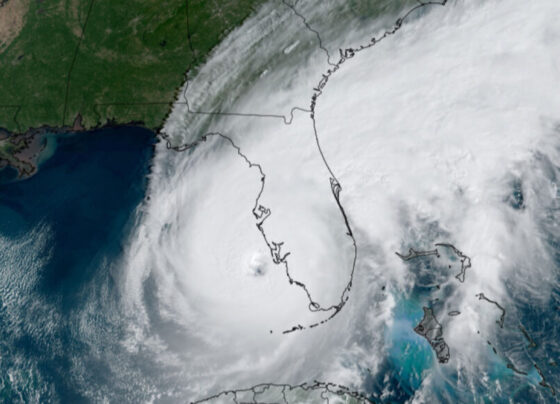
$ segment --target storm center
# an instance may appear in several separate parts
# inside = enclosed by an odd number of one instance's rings
[[[259,251],[253,253],[250,257],[248,261],[247,270],[247,274],[252,276],[259,277],[266,275],[268,268],[266,261],[266,256],[263,252]]]

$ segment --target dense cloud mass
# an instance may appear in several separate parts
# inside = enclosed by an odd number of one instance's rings
[[[171,402],[202,399],[228,390],[249,389],[263,382],[285,386],[318,381],[338,383],[383,402],[483,402],[483,396],[499,403],[518,393],[517,401],[550,402],[560,379],[553,363],[558,356],[560,331],[549,311],[558,292],[558,247],[560,151],[560,3],[556,0],[458,0],[442,4],[405,1],[374,9],[356,7],[357,1],[270,2],[228,36],[201,68],[191,74],[163,129],[153,163],[147,199],[139,210],[121,261],[110,265],[110,276],[88,292],[88,303],[71,317],[81,330],[77,337],[92,356],[71,361],[72,379],[90,399]],[[326,397],[309,388],[293,393],[294,400],[320,401]],[[90,381],[93,368],[110,371],[112,380]],[[9,279],[14,295],[25,295],[28,285]],[[231,394],[219,397],[215,402],[233,402]]]
[[[555,22],[560,15],[560,6],[554,1],[527,2],[518,0],[485,2],[475,1],[419,8],[410,14],[399,31],[344,61],[333,42],[321,43],[297,18],[318,22],[333,4],[299,9],[297,4],[285,13],[271,5],[233,34],[184,90],[191,109],[178,103],[164,130],[171,146],[187,145],[206,133],[217,134],[181,154],[160,145],[151,184],[151,198],[130,251],[125,288],[135,294],[149,276],[157,286],[157,311],[182,329],[183,343],[172,350],[185,365],[187,391],[213,393],[263,382],[297,383],[321,378],[367,390],[370,378],[382,379],[398,342],[390,339],[405,327],[414,327],[410,319],[399,318],[399,307],[416,297],[420,306],[439,299],[439,318],[451,356],[447,365],[432,364],[420,382],[411,381],[418,402],[435,397],[462,397],[466,394],[498,394],[511,381],[489,371],[499,361],[529,373],[536,360],[517,348],[508,348],[508,341],[523,338],[513,317],[509,328],[495,326],[502,306],[516,317],[517,298],[546,308],[558,266],[548,238],[555,236],[558,162],[560,32]],[[461,284],[451,271],[439,274],[437,292],[418,292],[419,274],[393,254],[411,247],[429,250],[436,242],[449,242],[468,253],[473,262]],[[282,245],[291,277],[305,284],[313,300],[325,308],[335,305],[354,275],[349,301],[335,317],[319,327],[285,335],[280,332],[295,325],[307,326],[327,318],[331,312],[311,312],[304,290],[289,282],[282,263],[274,262],[265,237]],[[369,27],[332,24],[323,35],[355,50],[394,28],[394,17],[391,23],[381,19]],[[347,215],[358,250],[355,269],[353,243],[331,188],[331,177],[341,183],[340,202]],[[252,210],[260,206],[271,209],[259,232]],[[207,110],[269,116],[196,114]],[[131,310],[142,312],[142,300],[131,299]],[[312,119],[309,112],[312,94],[319,94]],[[482,292],[494,299],[497,306],[475,296]],[[316,90],[325,75],[329,77],[321,93]],[[386,386],[385,395],[399,394]],[[441,393],[452,387],[456,393]]]
[[[537,359],[506,343],[523,337],[518,328],[520,301],[546,308],[558,267],[549,238],[556,236],[559,156],[560,66],[560,4],[553,0],[529,1],[454,2],[418,8],[408,16],[401,29],[371,47],[343,60],[336,46],[358,48],[394,29],[395,18],[377,21],[368,28],[332,23],[323,37],[341,42],[318,43],[319,33],[308,30],[299,18],[318,22],[333,4],[302,9],[270,6],[231,35],[185,88],[184,97],[191,105],[178,104],[163,131],[171,146],[188,145],[208,133],[207,140],[179,153],[160,144],[151,180],[150,197],[135,239],[131,241],[124,288],[130,295],[130,311],[145,311],[141,284],[150,278],[157,287],[157,311],[176,326],[181,337],[172,348],[163,332],[156,341],[185,367],[185,391],[204,395],[265,382],[297,383],[316,379],[331,380],[367,391],[372,378],[382,379],[395,344],[391,337],[416,324],[397,316],[403,303],[417,297],[420,307],[438,298],[440,322],[452,357],[447,365],[432,364],[418,383],[412,382],[418,402],[434,397],[462,397],[466,394],[501,394],[512,378],[493,374],[489,369],[501,361],[529,373]],[[466,252],[473,261],[461,284],[451,271],[439,274],[437,292],[418,292],[419,274],[393,254],[411,247],[428,250],[437,242],[449,242]],[[308,326],[328,318],[332,312],[312,312],[304,290],[290,283],[283,264],[273,261],[267,240],[280,243],[292,278],[305,284],[314,301],[326,308],[336,305],[353,275],[349,301],[333,319],[315,328],[284,335],[282,331],[296,325]],[[131,344],[146,344],[150,318],[147,314]],[[501,307],[510,308],[510,328],[496,327]],[[259,231],[253,209],[260,206],[271,210]],[[332,192],[331,177],[340,181],[342,213]],[[498,302],[497,306],[475,296],[481,292]],[[346,213],[354,237],[349,237],[342,212]],[[313,94],[319,94],[313,114],[309,111]],[[533,371],[522,383],[539,381]],[[196,114],[207,110],[237,114]],[[357,246],[357,262],[354,269],[353,238]],[[327,83],[319,93],[316,89],[327,75]],[[539,386],[536,397],[549,394]],[[397,393],[386,386],[387,397]]]

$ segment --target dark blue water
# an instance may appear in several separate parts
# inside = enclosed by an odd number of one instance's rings
[[[99,265],[99,259],[115,257],[121,252],[121,241],[127,229],[126,225],[134,209],[143,198],[146,186],[146,180],[153,151],[154,134],[148,130],[132,127],[124,127],[103,130],[58,138],[56,154],[42,166],[38,174],[26,180],[0,186],[0,234],[12,238],[26,234],[40,223],[47,223],[53,232],[52,256],[44,272],[44,293],[49,294],[54,293],[69,297],[78,286],[89,278]]]
[[[183,374],[164,364],[150,352],[128,350],[122,343],[127,327],[126,314],[120,311],[118,290],[114,284],[112,270],[122,255],[124,244],[132,230],[135,211],[144,198],[155,138],[152,132],[132,126],[47,138],[58,145],[53,155],[41,164],[39,172],[29,179],[13,182],[14,171],[0,170],[0,402],[51,402],[74,403],[108,401],[145,402],[154,397],[154,392],[175,391],[185,380]],[[425,339],[414,333],[413,329],[422,317],[422,306],[431,304],[436,289],[425,286],[441,282],[438,268],[427,259],[412,262],[410,266],[420,283],[412,288],[409,296],[401,296],[393,312],[394,325],[387,335],[388,353],[376,375],[367,377],[365,388],[375,397],[386,397],[381,402],[401,403],[411,399],[429,374],[435,402],[449,403],[464,402],[558,402],[558,396],[538,383],[542,381],[534,366],[538,365],[551,385],[560,387],[560,278],[549,279],[553,285],[551,301],[538,305],[523,301],[507,306],[508,314],[504,329],[499,331],[493,345],[497,347],[499,355],[494,354],[481,337],[482,349],[486,349],[491,365],[486,375],[491,382],[500,381],[502,389],[476,385],[481,394],[473,394],[469,386],[457,388],[458,370],[436,365],[433,350]],[[560,265],[560,243],[556,226],[544,235],[549,242],[551,254]],[[147,279],[144,297],[148,305],[156,299],[154,279]],[[516,364],[528,376],[518,376],[505,366],[508,358],[516,358]],[[523,199],[520,187],[515,187],[514,210],[522,209]],[[532,348],[518,328],[522,325],[536,342]],[[449,271],[442,265],[445,276],[454,276],[456,269]],[[166,325],[158,318],[155,328]],[[451,295],[442,288],[438,296]],[[512,278],[512,291],[517,287]]]
[[[42,164],[38,173],[29,179],[0,185],[0,237],[6,240],[25,240],[39,228],[48,229],[47,241],[36,254],[44,260],[31,290],[17,289],[24,281],[11,283],[3,279],[0,303],[0,356],[0,401],[31,401],[34,396],[43,399],[56,397],[64,402],[80,402],[85,400],[73,387],[68,377],[72,372],[72,359],[78,356],[86,358],[81,351],[88,348],[80,345],[79,328],[71,314],[82,304],[80,296],[96,287],[95,278],[111,279],[98,271],[107,271],[111,263],[120,257],[136,208],[144,198],[155,139],[154,132],[135,127],[121,127],[49,138],[57,143],[55,154]],[[7,376],[7,370],[14,371],[20,368],[29,373],[28,385],[23,389]],[[4,250],[2,260],[31,271],[23,253],[12,261],[6,261],[14,252]],[[91,361],[92,373],[100,379],[109,375],[100,362]],[[14,358],[23,358],[33,363],[28,370]],[[34,301],[55,309],[47,311],[35,306]],[[11,179],[12,172],[3,172],[3,179]],[[45,316],[54,316],[53,312],[60,316],[47,322]],[[15,272],[15,267],[2,270]],[[29,300],[25,295],[34,295]]]

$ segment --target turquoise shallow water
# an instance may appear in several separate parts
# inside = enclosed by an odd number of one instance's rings
[[[0,189],[0,402],[98,402],[104,399],[114,402],[147,402],[162,392],[183,397],[181,389],[189,378],[161,359],[156,352],[128,350],[123,342],[129,325],[118,290],[119,260],[134,225],[135,212],[145,196],[155,137],[152,132],[134,127],[123,127],[63,136],[51,136],[38,173],[27,180],[3,183]],[[395,296],[392,327],[385,331],[386,350],[378,374],[366,375],[363,386],[374,397],[386,397],[381,402],[401,403],[411,399],[430,375],[434,402],[450,403],[463,402],[559,402],[550,390],[538,384],[542,379],[533,365],[538,364],[550,385],[560,386],[558,366],[560,362],[560,283],[554,277],[551,301],[537,306],[519,300],[507,306],[508,315],[505,327],[492,342],[500,354],[496,356],[481,336],[480,345],[488,354],[487,385],[457,387],[458,371],[446,365],[439,365],[430,344],[412,330],[423,317],[422,306],[427,305],[434,290],[421,285],[433,284],[439,270],[428,261],[416,261],[410,266],[422,282],[405,295]],[[153,278],[148,278],[143,286],[145,303],[154,335],[174,335],[176,323],[158,317],[157,286]],[[558,232],[546,234],[560,268]],[[528,376],[515,375],[507,366],[506,358],[513,360]],[[537,343],[531,349],[518,328],[522,324]],[[0,172],[0,183],[14,175],[9,169]]]
[[[414,332],[414,328],[421,320],[423,316],[423,312],[420,303],[412,300],[407,300],[403,299],[398,301],[397,305],[393,311],[394,315],[394,324],[390,331],[387,342],[391,347],[389,354],[389,361],[395,369],[401,369],[397,373],[401,388],[409,394],[412,395],[415,390],[419,388],[423,379],[423,372],[429,370],[434,360],[434,357],[429,344],[426,340]]]

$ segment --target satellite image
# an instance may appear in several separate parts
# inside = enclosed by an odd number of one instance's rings
[[[192,403],[227,404],[560,403],[560,0],[66,0],[0,0],[0,403]]]

